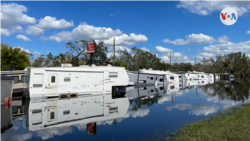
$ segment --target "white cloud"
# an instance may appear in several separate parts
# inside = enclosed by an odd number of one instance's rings
[[[26,29],[26,33],[35,36],[39,35],[44,34],[44,31],[52,28],[57,29],[62,29],[72,27],[74,26],[73,21],[71,21],[69,22],[64,19],[57,20],[56,17],[45,16],[44,18],[39,20],[38,24],[34,25],[27,26],[29,27]]]
[[[225,54],[235,52],[245,52],[250,51],[250,39],[249,41],[236,43],[229,42],[224,44],[220,44],[210,45],[208,47],[204,47],[201,51],[203,52],[217,54]]]
[[[190,114],[198,116],[201,115],[206,115],[206,116],[210,114],[215,113],[219,110],[219,107],[218,106],[214,104],[215,105],[207,105],[202,103],[199,103],[195,104],[177,104],[173,106],[167,107],[166,109],[170,111],[175,108],[181,110],[188,110],[186,109],[190,110],[189,113]]]
[[[23,35],[19,34],[15,37],[18,39],[20,39],[24,41],[32,41],[30,39]]]
[[[193,49],[188,48],[187,50],[191,51]]]
[[[9,36],[10,35],[10,31],[6,29],[1,28],[1,35],[5,36]]]
[[[144,47],[140,49],[144,51],[150,52],[150,50]]]
[[[161,53],[172,52],[174,50],[167,48],[165,48],[160,46],[156,46],[155,48],[157,51],[157,52]]]
[[[30,17],[23,13],[23,12],[27,12],[27,8],[25,6],[16,4],[17,3],[3,3],[1,6],[1,28],[2,34],[0,35],[9,36],[11,33],[18,32],[22,31],[22,27],[18,24],[34,24],[36,21],[34,17]]]
[[[82,23],[79,25],[70,32],[66,31],[64,31],[60,32],[48,37],[49,38],[43,38],[43,40],[54,40],[58,42],[65,42],[71,40],[80,40],[84,39],[86,40],[90,39],[101,40],[106,40],[112,37],[122,34],[122,33],[119,29],[115,30],[111,29],[112,28],[100,27],[94,27],[93,25],[89,25],[86,23]],[[113,38],[112,40],[112,45],[113,43]]]
[[[177,52],[172,52],[171,55],[171,60],[172,64],[174,61],[175,63],[182,62],[189,62],[188,57],[185,55],[181,53]],[[161,61],[169,63],[170,61],[170,53],[167,54],[163,56],[159,58],[161,58]]]
[[[111,17],[115,15],[114,14],[110,14]]]
[[[64,19],[57,20],[56,17],[45,16],[43,19],[39,20],[39,22],[37,26],[43,29],[47,29],[45,30],[52,28],[58,29],[62,29],[72,27],[74,26],[74,24],[72,20],[69,22]]]
[[[45,30],[36,26],[37,25],[30,25],[32,26],[28,26],[27,30],[26,28],[26,33],[29,34],[34,35],[32,36],[37,36],[43,34],[44,34],[44,32]]]
[[[218,41],[218,42],[223,44],[224,43],[228,43],[229,38],[227,36],[223,36],[219,38]]]
[[[248,33],[246,34],[250,34],[250,30],[246,32]]]
[[[203,53],[199,53],[199,54],[195,56],[199,59],[202,59],[203,57],[206,58],[211,58],[215,57],[215,54],[213,53],[201,52]]]
[[[115,52],[119,51],[120,50],[125,51],[123,50],[127,50],[127,52],[131,52],[131,51],[128,47],[124,46],[115,46]],[[108,51],[114,52],[113,51],[113,46],[108,46]],[[105,45],[106,45],[106,44],[105,43]]]
[[[112,52],[111,52],[107,54],[107,58],[112,58],[114,53]],[[119,53],[115,53],[115,56],[118,57],[119,57],[120,54]]]
[[[230,7],[234,8],[237,12],[239,16],[243,16],[242,15],[249,12],[250,10],[250,3],[246,1],[181,1],[177,6],[177,8],[183,8],[192,13],[200,15],[206,15],[210,14],[215,11],[220,11],[225,8]]]
[[[17,46],[13,48],[20,48],[21,51],[24,51],[28,53],[32,53],[27,49],[22,48],[24,47]]]
[[[130,46],[135,44],[136,42],[141,43],[145,43],[148,39],[145,35],[139,34],[137,35],[133,33],[129,34],[131,35],[123,34],[119,36],[116,36],[112,37],[107,40],[102,40],[105,44],[106,45],[113,45],[113,40],[115,37],[115,45],[118,46]]]
[[[32,54],[35,56],[41,56],[41,53],[37,52],[38,51],[34,51]]]
[[[179,45],[194,44],[200,44],[207,43],[211,43],[215,42],[215,39],[212,37],[201,33],[199,34],[192,34],[185,37],[186,39],[187,40],[181,39],[177,39],[173,41],[168,40],[170,39],[165,39],[163,40],[165,44],[166,43],[170,43],[175,45]]]
[[[128,115],[134,118],[139,117],[143,117],[148,115],[150,111],[150,109],[146,107],[142,107],[137,109],[137,111],[133,110],[132,107],[133,106],[130,106],[127,113]]]

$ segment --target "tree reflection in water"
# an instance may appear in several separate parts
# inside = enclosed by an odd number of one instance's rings
[[[240,101],[244,103],[246,99],[250,98],[249,97],[250,89],[250,80],[248,79],[239,79],[232,82],[228,81],[220,81],[212,84],[206,85],[201,87],[202,89],[205,93],[206,94],[212,97],[218,96],[220,101],[221,100],[227,99],[235,101],[235,102]]]

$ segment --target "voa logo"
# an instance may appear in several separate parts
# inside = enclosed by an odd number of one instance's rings
[[[237,14],[236,10],[235,10],[232,8],[225,8],[221,11],[220,15],[220,19],[223,24],[228,25],[232,25],[236,22],[238,18],[238,14]]]

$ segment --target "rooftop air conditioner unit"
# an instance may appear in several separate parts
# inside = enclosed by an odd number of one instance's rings
[[[61,67],[72,67],[72,64],[61,64]]]

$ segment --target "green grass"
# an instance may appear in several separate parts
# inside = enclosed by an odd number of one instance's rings
[[[192,123],[190,123],[184,126],[179,130],[175,132],[170,134],[170,137],[167,138],[167,140],[186,141],[250,141],[250,104],[244,104],[240,107],[233,107],[229,109],[219,113],[214,116],[211,116],[207,119],[202,120]]]

